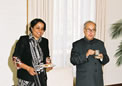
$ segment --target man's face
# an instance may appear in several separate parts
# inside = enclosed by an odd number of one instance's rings
[[[85,37],[89,40],[93,40],[94,37],[96,33],[96,27],[94,23],[87,23],[85,29],[84,27],[84,31]]]

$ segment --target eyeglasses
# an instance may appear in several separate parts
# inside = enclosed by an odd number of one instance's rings
[[[96,32],[96,29],[86,29],[87,32]]]

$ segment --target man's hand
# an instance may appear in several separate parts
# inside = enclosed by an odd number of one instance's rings
[[[95,51],[91,49],[89,49],[86,54],[87,58],[89,55],[94,55],[95,53]]]
[[[98,56],[95,56],[96,59],[103,59],[103,54],[100,53]]]

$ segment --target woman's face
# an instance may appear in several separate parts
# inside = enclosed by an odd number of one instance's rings
[[[44,24],[42,22],[38,22],[32,29],[32,33],[35,39],[38,40],[41,36],[42,38],[42,36],[44,33]]]

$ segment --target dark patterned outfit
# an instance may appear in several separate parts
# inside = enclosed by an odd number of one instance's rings
[[[28,36],[29,35],[23,36],[22,35],[16,45],[15,50],[13,54],[13,60],[17,67],[17,72],[18,82],[18,86],[47,86],[47,82],[46,82],[47,80],[46,69],[42,67],[40,67],[41,64],[45,64],[46,62],[46,57],[50,57],[49,56],[48,40],[47,39],[42,37],[38,40],[35,40],[33,36],[31,34]],[[38,75],[32,76],[28,73],[29,72],[25,70],[19,67],[19,66],[22,62],[23,63],[34,68],[36,70],[37,74]]]

